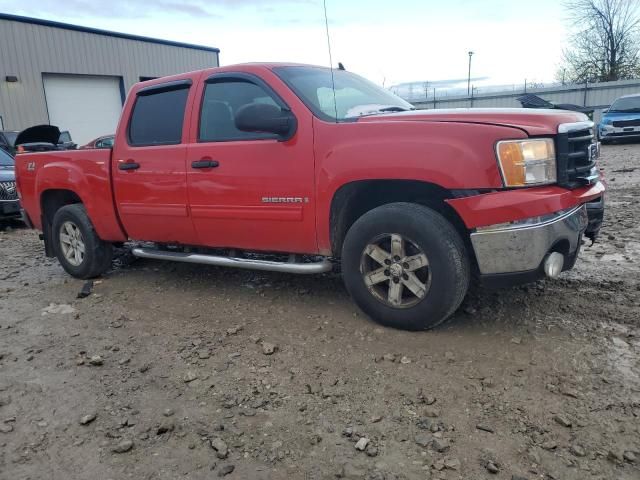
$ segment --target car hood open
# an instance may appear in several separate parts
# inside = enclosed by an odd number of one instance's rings
[[[28,128],[19,133],[17,137],[16,136],[15,146],[31,143],[49,143],[55,145],[57,144],[60,136],[60,131],[58,127],[50,125],[36,125]]]

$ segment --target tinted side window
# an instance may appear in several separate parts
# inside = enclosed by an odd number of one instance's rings
[[[129,125],[129,143],[134,146],[179,144],[181,141],[186,103],[189,90],[187,85],[177,89],[153,91],[138,96],[134,106]]]
[[[245,132],[238,130],[235,126],[234,117],[239,108],[251,103],[264,103],[279,106],[269,93],[260,86],[244,80],[228,79],[206,85],[202,106],[199,131],[199,140],[202,142],[278,138],[274,135],[269,133]]]
[[[101,144],[100,146],[103,148],[109,148],[113,147],[114,141],[114,137],[111,137],[104,139],[100,142]]]

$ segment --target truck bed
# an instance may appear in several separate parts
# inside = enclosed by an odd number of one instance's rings
[[[111,149],[92,149],[90,150],[70,150],[17,154],[16,159],[16,179],[23,207],[35,227],[42,230],[42,211],[48,201],[53,201],[68,192],[80,197],[91,218],[95,219],[94,226],[99,236],[106,241],[125,241],[126,236],[119,223],[114,203],[105,200],[113,197],[110,167],[111,159]]]

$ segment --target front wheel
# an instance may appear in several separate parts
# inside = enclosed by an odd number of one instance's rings
[[[65,205],[57,211],[53,218],[52,227],[54,250],[59,261],[66,272],[77,278],[86,279],[98,276],[106,271],[111,265],[113,254],[112,244],[103,241],[98,236],[87,214],[86,210],[82,204]]]
[[[391,327],[409,330],[423,330],[432,328],[443,322],[458,308],[468,289],[470,273],[469,263],[464,243],[455,228],[443,217],[432,209],[420,205],[408,203],[392,203],[371,210],[358,219],[349,230],[344,241],[342,253],[342,264],[343,276],[347,289],[358,306],[375,321]]]

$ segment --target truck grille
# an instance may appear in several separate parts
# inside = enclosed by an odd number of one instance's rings
[[[615,127],[620,127],[618,128],[625,127],[629,127],[640,126],[640,119],[633,119],[631,120],[627,120],[613,121],[612,124]]]
[[[9,201],[18,199],[17,191],[16,186],[16,181],[5,181],[0,183],[0,200]]]
[[[558,170],[557,175],[559,185],[569,188],[573,188],[594,183],[598,180],[599,176],[595,165],[598,154],[598,145],[594,140],[593,127],[585,124],[570,124],[566,131],[560,131],[556,139],[557,165]]]

